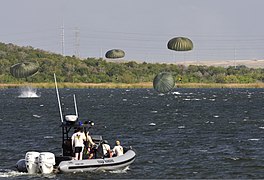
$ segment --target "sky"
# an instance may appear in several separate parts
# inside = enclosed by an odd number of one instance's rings
[[[264,0],[92,0],[0,0],[1,4],[0,9],[1,26],[0,31],[0,42],[15,44],[21,46],[30,46],[52,52],[71,56],[74,55],[83,58],[93,57],[98,58],[105,58],[105,54],[108,50],[115,49],[120,49],[124,50],[126,54],[123,60],[134,61],[142,61],[154,63],[158,62],[175,63],[179,61],[201,61],[212,60],[216,61],[225,60],[255,60],[264,59],[264,25],[263,21],[264,13],[263,9],[264,5]],[[187,37],[192,40],[194,47],[192,51],[184,52],[171,51],[167,47],[167,42],[174,37],[183,37]]]

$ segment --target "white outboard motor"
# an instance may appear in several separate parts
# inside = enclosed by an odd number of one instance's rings
[[[38,163],[38,167],[41,173],[46,174],[52,173],[53,171],[53,167],[55,164],[55,155],[53,153],[47,152],[43,152],[41,153],[40,154],[38,160],[39,160]]]
[[[27,152],[25,156],[25,161],[27,170],[29,174],[33,174],[38,173],[38,158],[40,153],[38,152]]]

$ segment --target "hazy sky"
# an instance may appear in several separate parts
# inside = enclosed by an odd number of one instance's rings
[[[257,59],[264,59],[264,25],[263,21],[264,15],[264,0],[92,0],[0,0],[1,4],[0,9],[1,24],[0,33],[0,41],[6,43],[11,43],[23,46],[29,46],[46,50],[57,53],[62,53],[62,27],[64,23],[65,55],[79,55],[84,58],[91,57],[100,57],[105,55],[106,51],[116,48],[123,49],[126,53],[125,60],[138,60],[150,62],[175,62],[185,60],[195,60],[199,61],[208,60]],[[194,44],[194,50],[187,52],[178,52],[167,49],[167,43],[170,39],[179,36],[184,36],[190,38]]]

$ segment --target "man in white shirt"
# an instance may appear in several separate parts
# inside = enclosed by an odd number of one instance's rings
[[[84,147],[84,141],[86,140],[86,136],[85,135],[82,131],[80,127],[79,129],[78,127],[77,132],[74,133],[71,138],[72,140],[72,147],[74,148],[75,156],[75,160],[82,160],[83,151]]]
[[[116,143],[116,145],[113,149],[113,151],[114,155],[118,156],[123,155],[123,147],[120,145],[120,141],[117,140]]]
[[[112,154],[110,146],[107,141],[108,140],[104,140],[102,143],[102,145],[103,153],[104,157],[110,157],[111,159],[112,155]]]

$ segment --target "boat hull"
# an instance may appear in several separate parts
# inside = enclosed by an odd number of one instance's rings
[[[120,170],[124,169],[134,162],[136,154],[133,150],[128,150],[124,155],[116,157],[100,159],[77,160],[75,160],[62,161],[58,166],[58,170],[63,173],[68,172],[86,172],[86,171],[90,172],[95,171],[111,171]]]

